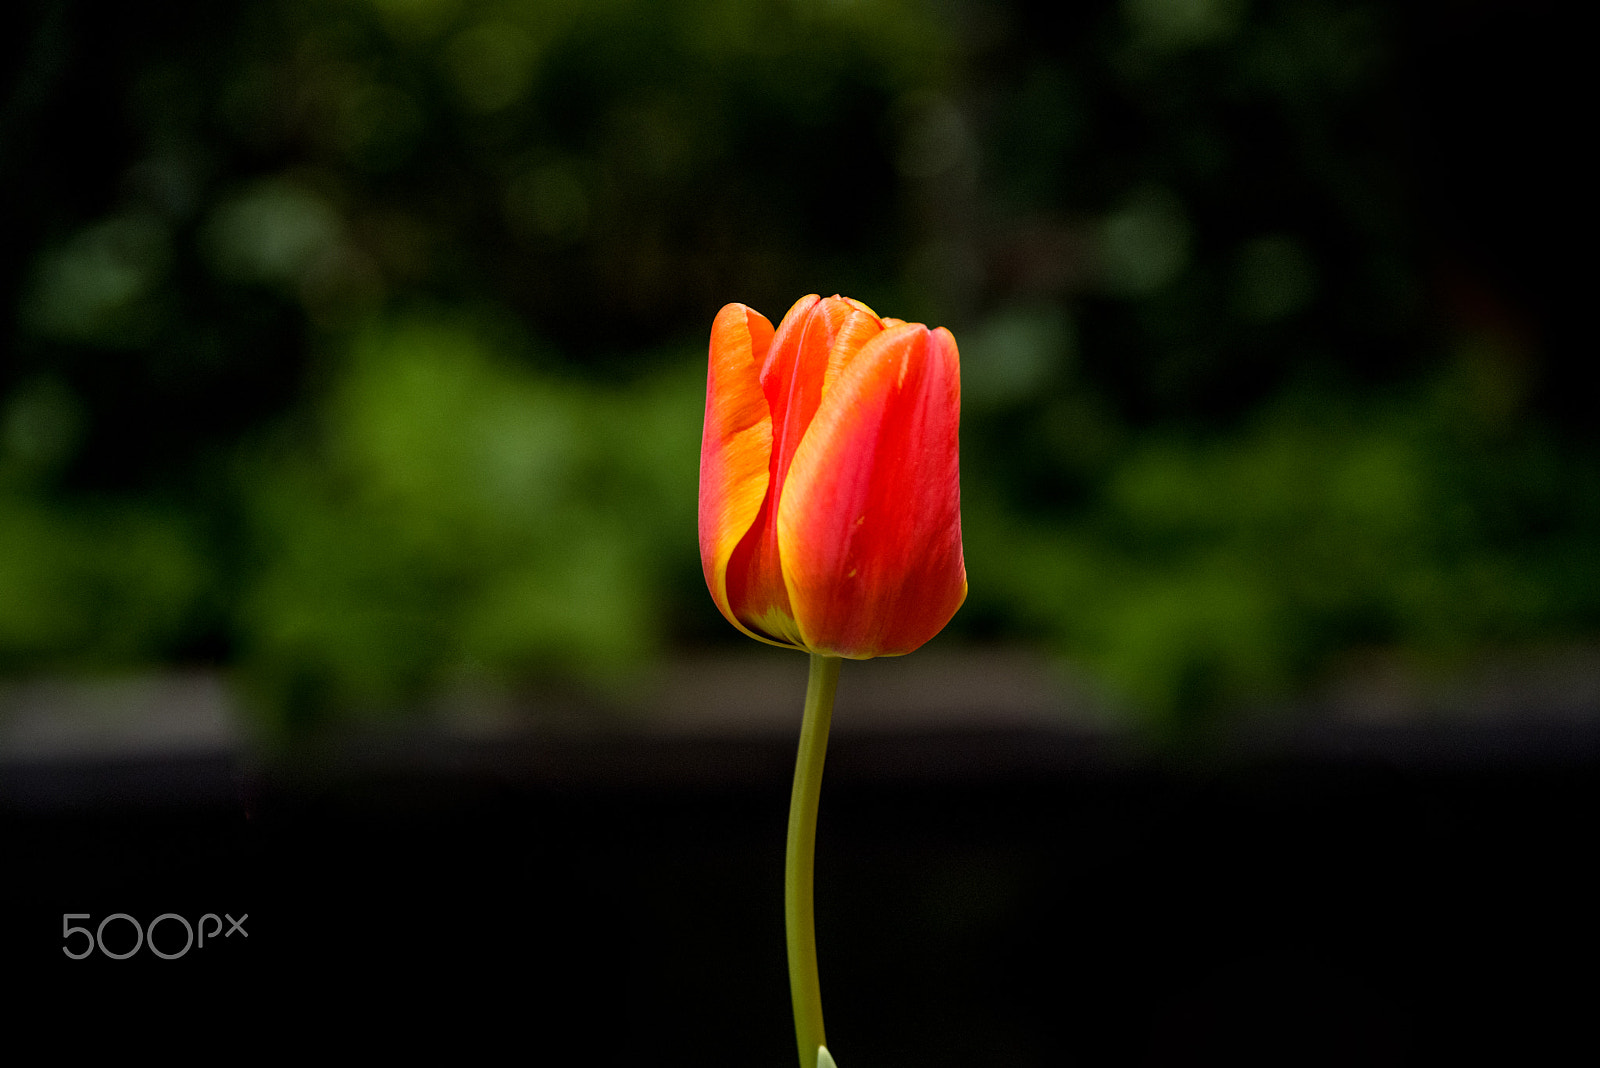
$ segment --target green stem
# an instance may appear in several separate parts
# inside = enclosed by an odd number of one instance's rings
[[[813,898],[814,853],[818,807],[825,754],[840,666],[839,658],[812,653],[810,663],[806,698],[791,800],[786,849],[785,910],[789,972],[800,1064],[804,1068],[817,1068],[819,1048],[826,1046],[816,956]]]

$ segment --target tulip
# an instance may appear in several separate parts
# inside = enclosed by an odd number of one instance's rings
[[[737,629],[764,642],[810,652],[810,667],[791,802],[785,865],[785,917],[798,1055],[801,1068],[833,1068],[822,1017],[814,932],[813,869],[820,782],[841,658],[862,659],[912,652],[938,633],[964,601],[967,589],[960,534],[958,449],[959,357],[950,332],[880,317],[859,301],[810,295],[795,303],[775,331],[767,319],[740,303],[724,306],[713,323],[701,458],[699,536],[705,578],[718,609]]]
[[[963,602],[967,589],[960,534],[958,449],[959,356],[950,332],[878,316],[860,301],[811,295],[796,302],[775,331],[766,318],[742,304],[729,304],[717,315],[712,329],[700,479],[699,538],[705,577],[715,603],[732,625],[758,640],[834,658],[864,659],[909,653],[939,633]]]

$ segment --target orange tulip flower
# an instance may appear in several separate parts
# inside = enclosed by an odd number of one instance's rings
[[[860,659],[912,652],[939,632],[965,600],[967,588],[960,533],[958,444],[960,357],[949,331],[880,317],[859,301],[810,295],[795,303],[775,331],[767,318],[739,303],[721,309],[712,328],[700,478],[699,540],[706,581],[718,608],[733,625],[758,640],[827,656]]]

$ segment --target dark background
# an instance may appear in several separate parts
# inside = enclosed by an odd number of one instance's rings
[[[970,730],[906,738],[842,734],[833,747],[817,857],[819,949],[830,1039],[841,1060],[882,1065],[1434,1064],[1481,1056],[1582,1057],[1595,876],[1585,854],[1595,790],[1593,736],[1580,754],[1505,756],[1508,737],[1490,732],[1465,757],[1421,738],[1385,753],[1261,753],[1199,769],[1115,754],[1081,739]],[[313,1046],[377,1057],[433,1048],[455,1060],[520,1055],[604,1064],[789,1064],[793,1057],[782,934],[782,844],[789,745],[775,740],[666,745],[430,747],[430,754],[294,783],[230,782],[227,769],[177,764],[142,769],[166,789],[128,783],[117,806],[7,814],[6,961],[24,985],[9,999],[20,1037],[69,1015],[96,1021],[80,1046],[285,1052]],[[58,927],[66,911],[152,919],[163,912],[248,914],[245,931],[175,959],[66,960]],[[125,920],[105,931],[114,953],[133,948]],[[158,929],[166,952],[182,947],[177,924]]]

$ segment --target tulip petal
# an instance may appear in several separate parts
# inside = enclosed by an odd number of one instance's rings
[[[898,324],[872,338],[849,361],[826,392],[794,456],[780,500],[777,527],[783,577],[805,648],[855,659],[911,652],[939,632],[964,600],[967,586],[961,547],[959,504],[959,356],[951,334],[916,324]]]
[[[848,360],[883,329],[873,311],[857,301],[836,297],[821,299],[812,294],[795,304],[779,325],[760,375],[772,414],[776,488],[781,494],[781,485],[800,440],[814,416],[823,393]]]
[[[754,524],[768,491],[773,421],[760,382],[760,368],[767,358],[775,330],[764,316],[740,304],[729,304],[718,313],[712,328],[701,458],[699,504],[699,541],[706,582],[716,604],[730,623],[757,638],[737,617],[729,600],[727,574],[730,558]]]
[[[767,491],[748,533],[733,551],[726,569],[726,594],[748,632],[778,644],[804,647],[782,572],[776,517],[793,456],[816,412],[830,380],[859,349],[882,330],[876,315],[860,303],[837,297],[823,299],[811,294],[797,302],[780,323],[767,350],[760,377],[771,418],[771,448]]]

